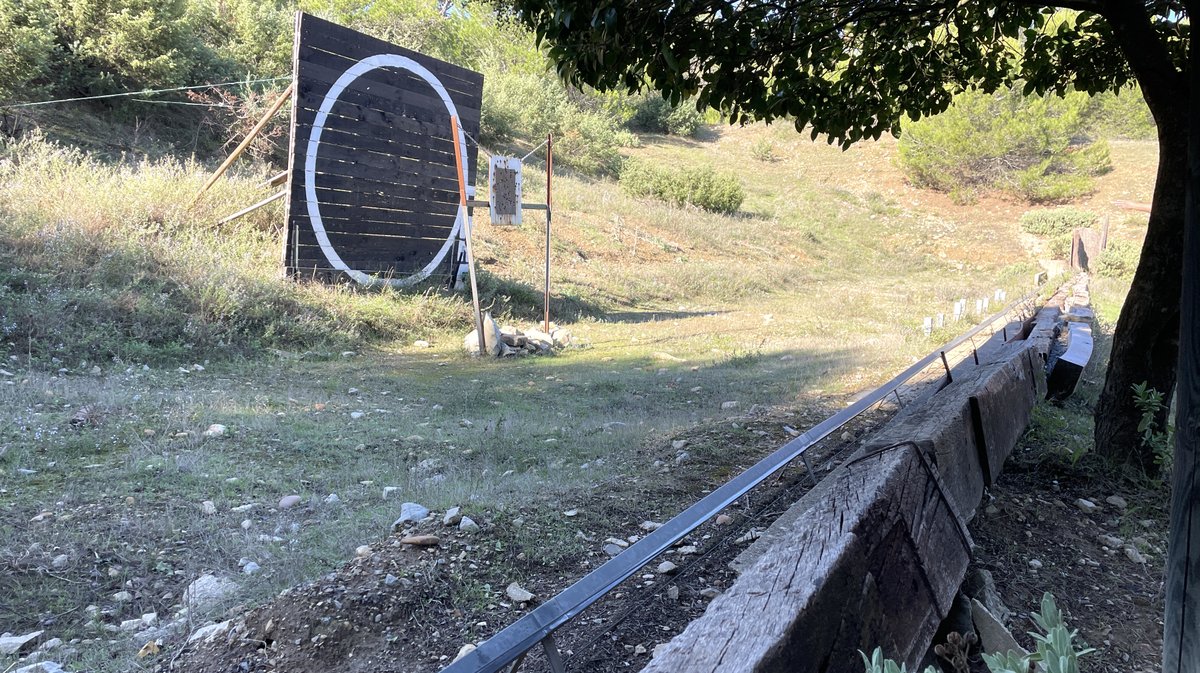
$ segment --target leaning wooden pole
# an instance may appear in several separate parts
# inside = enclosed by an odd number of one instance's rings
[[[1200,445],[1200,418],[1197,407],[1200,402],[1200,309],[1200,42],[1193,40],[1189,48],[1190,110],[1188,117],[1188,172],[1185,193],[1183,273],[1180,312],[1178,366],[1176,384],[1176,434],[1173,463],[1170,527],[1166,566],[1164,629],[1162,669],[1164,673],[1200,673]]]
[[[461,132],[459,128],[459,120],[457,116],[451,116],[451,126],[460,196],[460,205],[468,266],[479,351],[481,355],[485,352],[485,346],[484,327],[477,286],[473,253],[473,232],[467,208],[467,194],[464,164],[465,160],[460,147]]]
[[[192,205],[216,182],[265,127],[293,93],[294,83],[288,86],[284,91],[273,103],[270,108],[236,148],[217,169],[192,200]]]
[[[549,318],[550,312],[549,306],[550,302],[550,268],[551,246],[552,204],[551,193],[552,171],[552,135],[548,133],[547,138],[546,181],[546,225],[545,248],[545,275],[544,298],[544,332],[550,334]]]

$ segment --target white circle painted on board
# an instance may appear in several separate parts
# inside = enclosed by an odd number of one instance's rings
[[[349,268],[331,244],[324,226],[315,190],[316,160],[324,124],[332,108],[341,94],[353,81],[372,70],[385,67],[394,67],[406,70],[421,78],[438,94],[450,115],[457,119],[457,110],[446,89],[434,74],[411,58],[394,54],[380,54],[363,59],[348,68],[335,82],[326,95],[314,119],[305,154],[304,172],[306,205],[312,227],[322,251],[333,268],[343,271],[359,283],[364,285],[385,284],[399,287],[414,284],[428,277],[444,259],[462,226],[465,215],[464,209],[459,206],[454,225],[445,242],[430,263],[420,271],[404,278],[378,279],[361,271]],[[467,156],[465,134],[459,129],[460,154],[465,161]]]

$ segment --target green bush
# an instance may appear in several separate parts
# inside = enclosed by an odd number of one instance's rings
[[[1104,92],[1091,97],[1087,113],[1089,133],[1098,137],[1138,140],[1152,140],[1156,138],[1156,125],[1138,86],[1132,85],[1117,92]]]
[[[1089,264],[1090,270],[1099,276],[1121,279],[1131,279],[1138,266],[1141,248],[1132,242],[1120,239],[1112,239],[1107,242],[1107,247],[1093,260]]]
[[[775,152],[774,143],[768,139],[763,138],[753,142],[750,149],[752,157],[757,160],[768,163],[776,161],[778,158]]]
[[[704,116],[692,105],[686,102],[678,106],[673,106],[657,93],[650,93],[635,99],[633,112],[627,123],[631,129],[648,133],[670,134],[687,137],[694,135],[704,123]]]
[[[1072,207],[1060,207],[1058,208],[1031,210],[1021,216],[1021,229],[1025,232],[1041,236],[1053,237],[1065,234],[1069,234],[1078,228],[1088,228],[1096,222],[1096,215],[1092,212]]]
[[[1073,243],[1073,233],[1065,233],[1054,236],[1048,240],[1046,250],[1052,259],[1061,260],[1069,260]]]
[[[614,173],[620,168],[619,148],[636,142],[602,111],[586,109],[573,100],[560,81],[552,73],[511,70],[485,79],[481,141],[490,146],[518,139],[533,143],[540,142],[549,132],[555,136],[555,164],[572,168],[589,174]]]
[[[652,196],[680,206],[689,205],[713,212],[732,213],[737,211],[744,199],[744,190],[735,175],[714,171],[710,166],[692,167],[677,169],[661,168],[642,161],[628,160],[620,173],[620,185],[629,193],[636,196]]]
[[[980,191],[1005,190],[1037,203],[1065,201],[1093,191],[1092,177],[1111,169],[1107,145],[1080,141],[1087,129],[1088,96],[1080,92],[1059,96],[1025,97],[1015,87],[990,94],[972,91],[958,95],[950,109],[940,115],[904,123],[899,145],[899,161],[910,181],[917,185],[955,194],[956,200],[967,201]]]

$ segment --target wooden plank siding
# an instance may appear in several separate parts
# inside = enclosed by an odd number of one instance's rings
[[[404,277],[424,268],[434,259],[452,230],[458,208],[458,186],[449,115],[439,95],[422,78],[403,70],[391,67],[374,69],[351,82],[333,104],[322,125],[315,170],[315,190],[324,228],[332,246],[351,269],[382,277]],[[287,204],[285,264],[290,276],[305,278],[335,278],[337,274],[321,249],[309,215],[304,170],[307,148],[318,112],[332,86],[347,69],[363,59],[380,54],[394,54],[410,58],[432,72],[445,87],[459,114],[462,127],[473,138],[478,138],[483,78],[481,74],[423,55],[303,13],[298,13],[294,51],[294,86]],[[468,184],[473,184],[479,148],[468,139]],[[452,273],[452,260],[447,257],[443,273]]]

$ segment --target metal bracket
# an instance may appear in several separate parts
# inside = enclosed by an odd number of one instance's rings
[[[548,633],[546,637],[542,639],[541,643],[549,664],[550,669],[552,673],[566,673],[566,669],[561,655],[556,645],[553,635]]]

